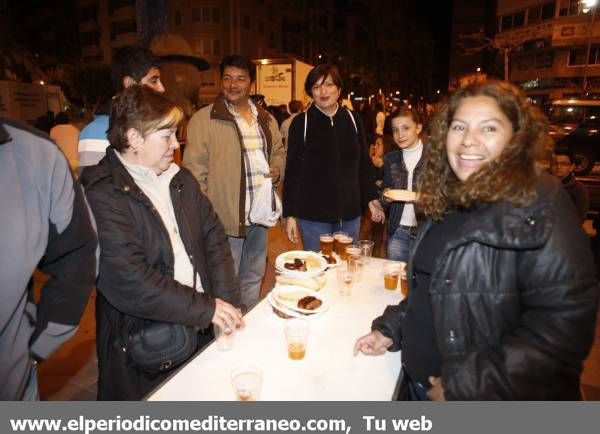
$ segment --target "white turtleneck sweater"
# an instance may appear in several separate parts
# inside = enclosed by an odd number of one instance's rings
[[[191,287],[193,286],[193,267],[181,238],[171,198],[169,186],[172,179],[179,172],[180,168],[172,162],[169,168],[160,175],[156,175],[152,169],[142,166],[129,163],[123,159],[119,152],[115,151],[119,159],[133,179],[136,184],[149,199],[157,210],[169,235],[174,257],[174,279],[181,284]],[[200,276],[196,272],[196,291],[203,292]]]
[[[404,163],[408,172],[407,190],[412,191],[413,177],[415,168],[421,158],[423,149],[422,141],[419,139],[417,146],[412,149],[403,149],[402,152]],[[411,203],[406,203],[404,206],[402,216],[399,224],[405,226],[417,226],[417,221],[414,209],[414,205]]]

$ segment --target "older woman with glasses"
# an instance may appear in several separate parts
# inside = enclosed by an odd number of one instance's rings
[[[363,209],[377,196],[370,164],[369,151],[362,122],[358,116],[338,103],[341,92],[341,76],[336,66],[321,64],[312,69],[305,80],[305,92],[313,98],[313,103],[305,113],[294,118],[289,130],[283,206],[283,214],[285,218],[285,233],[294,244],[302,239],[305,249],[319,251],[319,234],[345,231],[356,241],[359,235],[360,217]],[[372,210],[376,213],[381,213],[376,209]]]

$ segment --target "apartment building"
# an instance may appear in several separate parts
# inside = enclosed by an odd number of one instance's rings
[[[587,8],[581,0],[498,0],[497,14],[498,24],[497,43],[509,50],[510,68],[510,81],[521,85],[536,104],[544,104],[552,99],[586,94],[591,97],[600,96],[600,19],[596,10],[599,6]]]
[[[81,50],[81,57],[83,61],[98,61],[110,64],[114,50],[122,46],[139,43],[138,33],[136,0],[78,0],[77,7],[77,16],[79,23],[79,31]]]
[[[317,57],[323,38],[319,41],[317,37],[325,35],[333,29],[333,0],[318,1],[310,0],[294,1],[254,0],[77,0],[82,60],[87,61],[99,61],[110,63],[114,50],[124,45],[143,42],[149,43],[153,35],[164,33],[176,35],[186,41],[189,47],[184,54],[199,57],[207,61],[211,68],[200,73],[199,93],[198,98],[201,104],[211,101],[220,89],[218,65],[223,56],[238,52],[253,59],[268,58],[296,57],[311,63]]]

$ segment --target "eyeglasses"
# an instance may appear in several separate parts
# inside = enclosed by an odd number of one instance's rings
[[[316,91],[322,88],[323,87],[328,90],[338,86],[333,81],[329,80],[326,81],[320,84],[315,84],[311,87],[311,91]]]

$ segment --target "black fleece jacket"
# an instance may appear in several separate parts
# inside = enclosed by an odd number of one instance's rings
[[[290,126],[288,140],[288,153],[286,165],[283,207],[284,217],[292,216],[314,221],[329,222],[352,219],[361,215],[362,209],[371,200],[377,197],[363,126],[360,118],[344,107],[340,107],[332,118],[326,115],[313,105],[306,112],[295,117]],[[307,121],[306,142],[304,138],[305,120]]]

